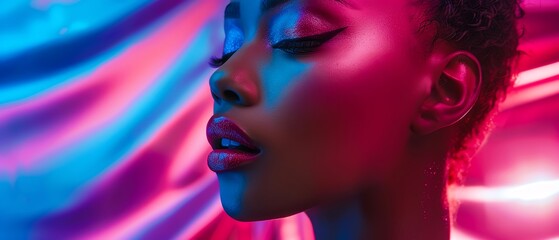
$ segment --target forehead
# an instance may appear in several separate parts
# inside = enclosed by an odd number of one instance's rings
[[[254,10],[258,10],[261,12],[265,12],[277,7],[291,3],[314,4],[326,4],[329,2],[334,2],[340,4],[340,6],[352,8],[356,9],[359,6],[355,0],[232,0],[228,6],[231,11],[231,13],[239,11],[241,4],[245,9]]]
[[[379,0],[232,0],[228,5],[226,11],[226,18],[237,18],[242,16],[245,17],[250,17],[254,15],[258,16],[276,8],[293,5],[309,7],[322,7],[329,6],[332,11],[338,11],[341,13],[346,10],[363,11],[365,12],[373,10],[381,11],[384,10],[402,10],[407,9],[412,5],[418,5],[416,4],[411,4],[414,0],[389,0],[391,1]]]

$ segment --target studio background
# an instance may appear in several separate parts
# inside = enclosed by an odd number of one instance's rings
[[[209,57],[221,55],[222,44],[222,15],[226,0],[138,0],[120,1],[98,0],[1,0],[0,5],[0,239],[314,239],[307,217],[302,214],[283,219],[251,223],[235,222],[223,212],[219,199],[217,177],[207,168],[206,157],[210,150],[205,138],[205,125],[212,112],[212,101],[207,81],[213,70],[208,65]],[[520,48],[525,52],[519,63],[519,79],[496,120],[496,129],[474,160],[465,188],[453,192],[462,202],[452,239],[559,239],[559,0],[530,0],[523,3],[527,14],[521,22],[525,29]]]

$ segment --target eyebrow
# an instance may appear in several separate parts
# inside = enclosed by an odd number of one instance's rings
[[[291,0],[262,0],[261,5],[261,12],[264,12],[284,4],[290,1]],[[339,3],[345,6],[346,7],[353,8],[355,9],[356,8],[354,4],[348,0],[332,0]]]
[[[240,3],[238,2],[231,2],[226,6],[225,13],[225,18],[240,18]],[[261,12],[265,12],[291,1],[292,0],[262,0],[260,8]],[[355,9],[356,8],[352,3],[347,1],[348,0],[332,0],[339,3],[345,6],[346,7]]]

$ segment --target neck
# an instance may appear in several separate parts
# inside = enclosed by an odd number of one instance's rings
[[[407,159],[407,163],[414,162],[419,164],[409,164],[385,184],[380,187],[367,187],[356,195],[324,203],[306,211],[313,225],[316,240],[337,239],[449,239],[450,233],[449,215],[446,192],[445,163],[443,154],[436,155],[432,153],[428,154],[415,152]]]

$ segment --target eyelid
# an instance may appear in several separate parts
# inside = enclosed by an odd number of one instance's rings
[[[213,56],[210,59],[208,63],[212,68],[219,68],[243,45],[244,39],[243,32],[236,22],[240,19],[235,19],[227,20],[226,18],[225,25],[225,29],[226,33],[223,51],[228,53],[224,53],[221,57],[217,57]]]
[[[312,52],[308,50],[318,47],[327,41],[331,39],[344,30],[348,27],[344,27],[335,30],[322,33],[314,35],[297,38],[289,39],[282,40],[272,45],[272,48],[277,49],[284,49],[286,52],[294,54],[302,54]],[[214,68],[221,67],[236,51],[236,50],[225,54],[221,57],[212,57],[209,62],[209,65]],[[291,48],[297,48],[300,50],[294,51],[288,49]]]
[[[279,48],[279,49],[295,44],[303,42],[306,42],[313,43],[313,42],[321,44],[331,39],[341,32],[347,28],[348,27],[345,27],[323,33],[322,33],[314,35],[297,38],[287,39],[282,40],[272,45],[272,48]]]

